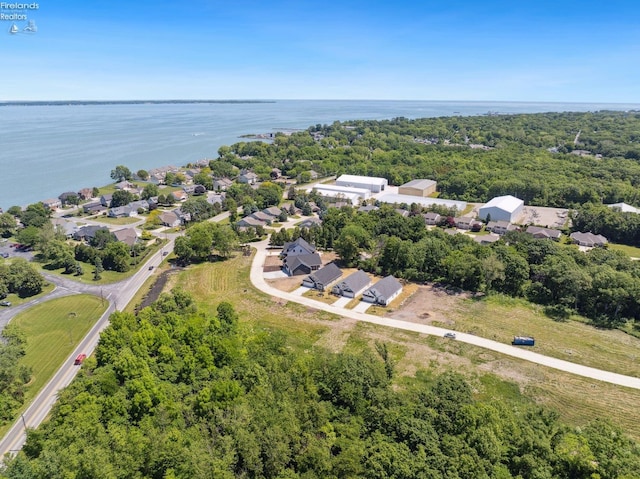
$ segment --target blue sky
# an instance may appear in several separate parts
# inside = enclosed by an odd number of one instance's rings
[[[0,21],[0,60],[3,66],[0,100],[219,99],[356,99],[608,102],[640,103],[640,2],[630,0],[480,1],[382,1],[372,0],[312,1],[192,0],[169,2],[164,1],[40,0],[38,9],[26,13],[38,26],[37,34],[9,34],[12,21]]]

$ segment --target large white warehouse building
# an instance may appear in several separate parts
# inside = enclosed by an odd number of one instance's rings
[[[386,186],[388,186],[388,180],[384,178],[352,175],[343,174],[337,179],[335,185],[341,186],[367,189],[375,193],[385,190]]]
[[[364,200],[371,197],[371,192],[369,189],[340,186],[336,185],[317,184],[310,190],[315,190],[323,196],[341,199],[350,199],[354,204],[360,200]]]
[[[494,197],[487,203],[479,209],[479,218],[485,221],[489,215],[491,221],[500,221],[515,222],[522,214],[524,203],[522,200],[510,195]]]

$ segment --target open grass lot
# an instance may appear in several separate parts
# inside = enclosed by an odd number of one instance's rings
[[[32,369],[32,378],[26,389],[25,398],[25,408],[50,379],[60,366],[69,356],[78,344],[107,308],[108,304],[91,295],[74,295],[48,301],[34,306],[14,318],[11,322],[23,330],[27,338],[26,353],[21,362]],[[0,429],[0,436],[6,433],[11,424],[7,424]]]
[[[502,296],[494,296],[479,300],[459,298],[446,313],[447,318],[442,317],[432,323],[509,344],[516,335],[533,336],[536,340],[535,351],[550,356],[581,364],[627,375],[640,377],[640,339],[631,336],[619,330],[599,330],[580,321],[557,322],[546,316],[540,307],[523,301]]]
[[[586,379],[505,356],[453,340],[391,329],[315,311],[296,304],[285,304],[254,289],[248,278],[251,258],[239,256],[226,262],[193,266],[173,277],[167,288],[177,285],[192,293],[201,306],[213,311],[222,300],[233,302],[244,323],[253,328],[286,331],[290,337],[289,347],[306,349],[317,347],[326,348],[333,351],[375,349],[375,341],[386,342],[396,365],[396,387],[404,387],[412,381],[428,381],[433,374],[447,370],[455,370],[465,375],[473,383],[475,394],[487,398],[504,398],[513,402],[534,401],[556,410],[567,424],[583,425],[596,417],[606,417],[623,428],[636,439],[640,439],[640,424],[637,406],[640,402],[640,391],[633,390]],[[536,351],[628,374],[639,371],[632,356],[640,351],[637,340],[617,331],[600,331],[578,322],[556,323],[528,303],[497,298],[480,301],[461,297],[450,298],[446,320],[431,321],[442,317],[434,313],[428,322],[437,323],[507,342],[516,334],[531,334],[537,338]],[[420,295],[418,290],[396,313],[404,311]]]
[[[107,302],[102,302],[100,298],[89,295],[75,295],[55,299],[36,305],[15,317],[11,322],[25,332],[27,339],[26,353],[23,359],[24,364],[33,369],[33,377],[26,395],[29,400],[41,389],[99,318],[108,306]]]
[[[236,257],[223,262],[195,265],[173,277],[167,284],[165,290],[178,286],[189,292],[197,299],[199,306],[215,315],[215,309],[220,302],[227,301],[233,304],[243,321],[261,329],[281,329],[291,333],[296,347],[309,348],[327,331],[331,321],[336,319],[332,314],[309,309],[294,303],[278,300],[260,292],[253,287],[249,279],[249,268],[252,258],[238,255]]]
[[[609,243],[608,248],[612,250],[622,251],[629,256],[633,258],[640,258],[640,248],[619,244],[615,244]]]

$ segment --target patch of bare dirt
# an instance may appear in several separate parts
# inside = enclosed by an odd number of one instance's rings
[[[466,299],[471,297],[470,293],[451,288],[433,284],[419,285],[417,291],[403,303],[399,310],[391,312],[386,316],[396,319],[422,324],[430,324],[436,322],[445,325],[454,325],[453,314],[458,308],[458,304],[461,299]]]
[[[266,282],[271,286],[282,291],[289,292],[293,291],[302,285],[302,282],[305,276],[303,275],[298,275],[296,276],[279,278],[275,279],[267,279]]]

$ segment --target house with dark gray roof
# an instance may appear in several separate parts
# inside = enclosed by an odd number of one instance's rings
[[[270,216],[274,219],[278,218],[282,212],[283,211],[279,208],[275,206],[271,206],[262,210],[262,213],[266,214]]]
[[[316,217],[310,217],[306,219],[297,224],[300,228],[308,228],[317,227],[321,226],[322,222],[322,220]]]
[[[332,289],[332,293],[343,297],[354,298],[364,291],[365,289],[371,285],[371,279],[363,270],[358,270],[346,278],[335,285]]]
[[[402,284],[394,277],[390,275],[382,279],[366,290],[364,291],[362,299],[366,302],[386,306],[402,292]]]
[[[254,227],[262,227],[266,226],[266,222],[258,219],[253,216],[248,216],[239,220],[236,224],[237,226],[241,228]]]
[[[600,235],[596,235],[590,232],[585,233],[581,232],[575,232],[570,234],[570,238],[574,241],[573,242],[581,246],[590,247],[604,246],[609,242],[604,236]]]
[[[320,268],[322,264],[319,254],[314,252],[310,254],[298,254],[286,257],[283,261],[283,271],[290,276],[308,274],[310,274]]]
[[[330,263],[303,279],[302,285],[310,288],[313,288],[319,291],[324,291],[334,282],[341,278],[343,272],[334,263]]]
[[[526,229],[526,233],[531,234],[534,238],[541,239],[548,239],[559,240],[561,236],[561,231],[554,229],[547,228],[536,226],[530,226]]]
[[[81,227],[74,233],[73,238],[78,241],[82,241],[83,240],[88,241],[92,239],[95,235],[98,230],[104,230],[109,231],[107,227],[103,226],[93,225],[86,225]]]
[[[311,254],[316,252],[316,248],[301,237],[292,242],[288,242],[283,245],[283,250],[280,255],[283,259],[289,256],[293,256],[301,254]]]

